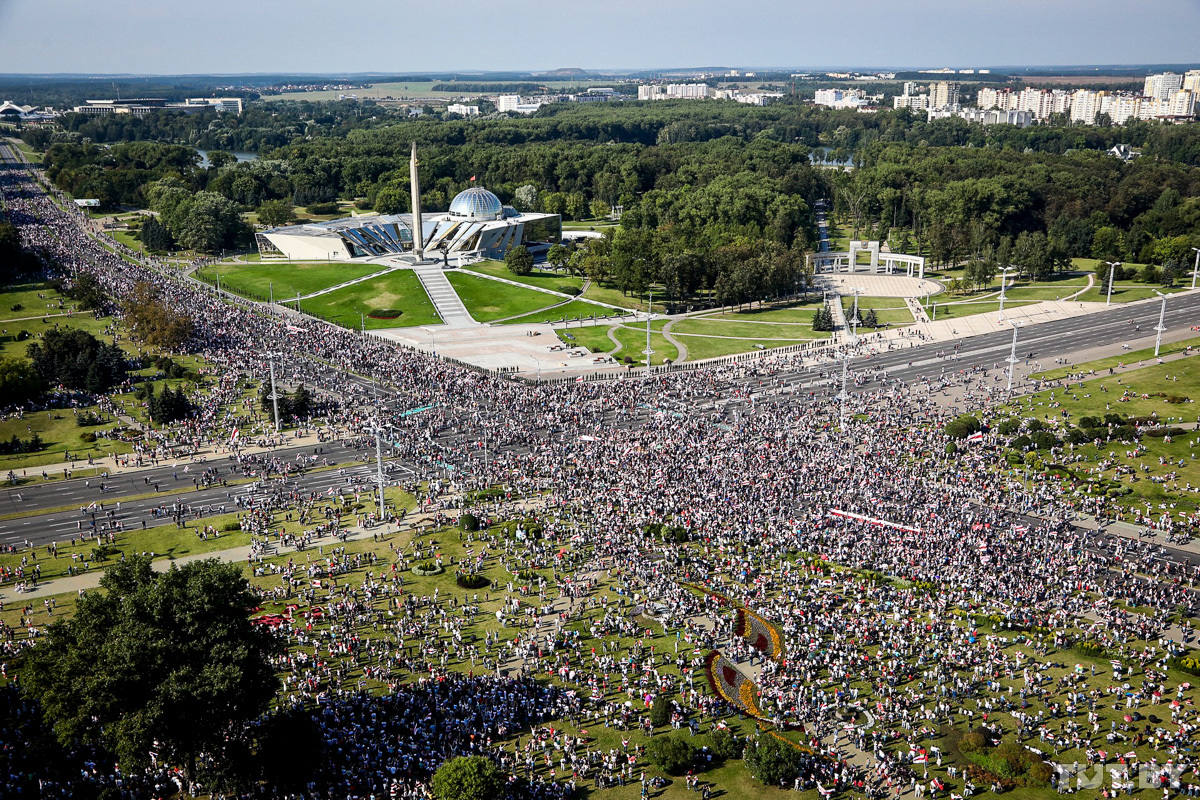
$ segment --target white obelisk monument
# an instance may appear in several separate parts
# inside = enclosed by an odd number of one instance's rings
[[[420,190],[417,155],[417,148],[415,140],[412,144],[410,167],[410,173],[412,208],[413,253],[417,261],[424,261],[423,242],[423,235]]]

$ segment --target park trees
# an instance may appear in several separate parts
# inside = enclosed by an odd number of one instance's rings
[[[159,213],[159,219],[176,242],[184,248],[210,253],[235,246],[239,240],[247,236],[248,231],[233,201],[212,192],[192,192],[175,179],[167,178],[151,185],[147,190],[151,209]]]
[[[157,252],[166,252],[175,249],[175,241],[166,227],[155,216],[148,216],[142,225],[139,236],[146,250]]]
[[[51,624],[39,646],[30,651],[22,671],[25,690],[41,705],[45,718],[63,744],[86,743],[117,754],[124,770],[148,765],[154,751],[160,761],[178,765],[194,778],[198,757],[204,752],[219,759],[223,750],[242,736],[242,725],[265,711],[279,684],[268,659],[282,647],[269,631],[250,625],[249,614],[256,601],[239,567],[214,560],[196,561],[157,574],[146,557],[135,555],[111,567],[99,581],[104,591],[81,596],[74,616]]]
[[[34,369],[47,386],[63,385],[66,389],[96,393],[103,392],[126,378],[126,360],[124,352],[116,345],[104,343],[85,331],[75,328],[47,330],[43,335],[41,342],[30,343],[27,351]]]
[[[131,292],[122,303],[122,310],[135,338],[152,346],[168,350],[178,350],[191,336],[194,324],[192,318],[166,302],[157,287],[145,280],[136,284]]]
[[[754,777],[762,783],[769,786],[777,786],[792,781],[798,772],[801,755],[791,743],[779,739],[767,733],[760,734],[747,742],[743,758],[747,768]]]
[[[548,248],[547,253],[547,262],[556,270],[560,270],[565,267],[571,255],[570,249],[560,243],[555,243]]]
[[[527,275],[533,270],[533,256],[525,246],[518,245],[509,249],[505,255],[505,264],[510,273],[517,276],[522,276]]]

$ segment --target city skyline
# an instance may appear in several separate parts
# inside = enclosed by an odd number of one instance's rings
[[[752,68],[885,67],[951,67],[1187,64],[1200,60],[1193,31],[1200,29],[1200,5],[1188,0],[1151,0],[1139,6],[1137,19],[1119,0],[1048,0],[1001,0],[969,9],[947,0],[918,0],[901,6],[866,0],[850,0],[835,7],[810,1],[751,0],[739,7],[734,26],[726,6],[707,0],[662,0],[652,5],[616,0],[601,6],[565,9],[559,5],[537,1],[516,7],[478,0],[463,0],[451,11],[433,7],[402,8],[382,0],[363,0],[348,13],[314,0],[244,4],[221,0],[187,4],[166,0],[151,6],[127,0],[87,7],[68,0],[11,0],[0,5],[0,30],[7,34],[0,73],[154,74],[405,73],[440,71],[546,71],[566,67],[601,70],[685,69],[712,66]],[[462,39],[468,43],[447,46],[447,25],[499,33]],[[1149,14],[1168,25],[1131,24]],[[341,25],[330,25],[329,15],[349,15]]]

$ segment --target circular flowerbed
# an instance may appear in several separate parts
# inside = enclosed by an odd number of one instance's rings
[[[401,316],[403,312],[402,310],[392,309],[377,309],[370,312],[366,315],[369,318],[379,320],[392,320]]]
[[[421,576],[427,576],[440,574],[444,571],[443,567],[431,561],[427,561],[414,565],[411,570],[415,574]]]
[[[461,588],[474,590],[484,588],[490,584],[490,580],[486,577],[477,573],[458,573],[456,576],[456,584]]]

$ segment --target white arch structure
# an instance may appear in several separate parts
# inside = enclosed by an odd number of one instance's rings
[[[924,278],[925,257],[880,251],[880,242],[872,241],[850,240],[849,251],[811,253],[806,258],[814,273],[831,272],[842,272],[847,273],[860,272],[892,275],[903,269],[907,277]],[[858,265],[859,252],[866,252],[870,254],[870,264]]]

